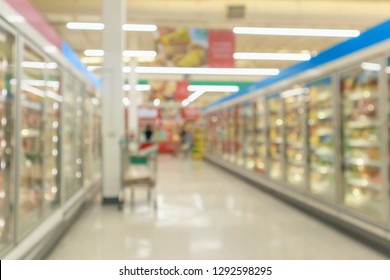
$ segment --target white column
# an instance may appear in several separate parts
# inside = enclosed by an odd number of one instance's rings
[[[137,90],[136,89],[136,85],[138,84],[138,80],[137,75],[135,71],[135,69],[137,66],[137,58],[131,58],[130,63],[131,71],[129,74],[129,83],[131,87],[129,94],[130,105],[129,108],[129,127],[130,135],[131,135],[138,138],[138,112],[139,98],[139,94]]]
[[[122,0],[102,0],[102,16],[105,27],[103,31],[103,49],[105,53],[103,67],[103,88],[102,121],[103,147],[103,187],[102,189],[103,203],[113,203],[117,201],[121,185],[121,160],[120,141],[124,135],[124,119],[123,92],[124,76],[122,72],[123,64],[122,54],[124,47],[124,36],[122,28],[125,19],[126,9],[126,1]]]

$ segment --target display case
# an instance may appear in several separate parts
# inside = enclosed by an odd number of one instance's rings
[[[291,186],[304,190],[306,187],[306,171],[307,159],[305,150],[307,141],[306,140],[305,129],[306,122],[305,109],[307,98],[308,89],[301,87],[295,87],[292,89],[282,92],[281,96],[284,103],[284,110],[285,144],[286,180]]]
[[[240,144],[241,138],[241,134],[240,127],[241,123],[240,118],[240,107],[239,105],[235,105],[232,109],[232,116],[233,134],[232,141],[231,162],[238,164],[239,162],[239,158],[241,154],[241,142]]]
[[[245,154],[244,156],[245,150],[244,152],[245,145],[244,140],[245,142],[245,128],[244,124],[245,108],[242,104],[238,105],[237,106],[237,117],[235,121],[236,129],[236,143],[237,147],[236,154],[236,164],[241,167],[245,167],[245,158],[244,160]]]
[[[273,94],[267,96],[268,124],[268,132],[267,134],[269,146],[268,151],[268,172],[270,177],[277,180],[283,180],[285,175],[284,168],[284,161],[283,157],[284,153],[284,136],[283,105],[283,101],[280,94]]]
[[[212,155],[216,155],[217,133],[217,126],[218,118],[216,114],[215,113],[208,115],[208,120],[209,126],[207,138],[208,138],[208,150]]]
[[[76,119],[76,100],[79,88],[77,80],[68,74],[64,78],[63,88],[64,92],[63,113],[62,145],[62,172],[63,170],[62,179],[63,185],[65,193],[65,198],[68,199],[71,195],[75,193],[77,189],[75,177],[76,171],[75,161],[76,159],[75,155],[76,151],[75,143],[76,137],[75,123]]]
[[[325,78],[308,84],[309,94],[308,119],[309,151],[310,156],[309,160],[310,164],[309,175],[309,184],[311,193],[320,197],[328,199],[334,199],[336,183],[335,178],[335,170],[334,166],[335,160],[334,144],[333,105],[334,98],[331,88],[331,78]]]
[[[387,75],[387,88],[388,92],[387,115],[387,120],[388,138],[388,150],[389,156],[388,154],[388,159],[390,159],[390,57],[388,57],[387,60],[387,66],[385,71]],[[388,163],[388,186],[389,190],[388,194],[389,194],[388,200],[388,204],[389,208],[388,211],[389,223],[390,221],[390,160]]]
[[[92,166],[93,162],[93,129],[94,107],[95,107],[92,101],[93,99],[93,92],[87,91],[85,99],[83,103],[84,107],[83,130],[84,135],[83,162],[83,168],[84,182],[88,185],[93,179],[93,170]]]
[[[221,110],[220,114],[220,118],[222,133],[221,131],[222,137],[222,159],[224,160],[228,160],[230,155],[229,154],[229,142],[228,123],[228,114],[227,110]]]
[[[12,206],[12,198],[14,194],[14,187],[13,172],[15,167],[13,163],[14,149],[15,138],[14,140],[15,92],[15,36],[0,26],[0,38],[4,38],[0,42],[0,252],[6,249],[12,243],[13,229],[12,216],[13,218]]]
[[[255,103],[255,109],[254,114],[255,120],[255,133],[254,137],[255,159],[255,171],[261,174],[266,174],[267,147],[266,126],[266,116],[265,103],[264,98],[258,98]]]
[[[75,131],[74,145],[75,149],[74,154],[74,160],[73,164],[75,165],[75,185],[76,191],[81,189],[83,185],[83,145],[84,133],[83,129],[84,127],[83,123],[84,113],[84,107],[83,107],[85,95],[86,87],[81,83],[77,81],[77,92],[76,103],[75,112],[76,110],[74,127]]]
[[[229,107],[227,110],[227,128],[228,148],[228,161],[230,162],[234,162],[235,160],[235,140],[234,142],[235,136],[235,126],[234,122],[235,120],[234,115],[234,111],[233,107]]]
[[[242,105],[241,109],[242,119],[242,124],[243,132],[241,140],[242,146],[242,154],[244,163],[244,167],[249,170],[253,170],[255,167],[255,126],[254,109],[255,103],[251,102],[247,102]]]
[[[19,133],[20,137],[19,181],[18,200],[19,205],[18,210],[18,236],[19,238],[30,230],[38,223],[41,216],[41,212],[43,196],[44,174],[43,162],[44,156],[43,142],[45,134],[44,127],[45,80],[45,75],[44,71],[46,63],[43,56],[28,45],[24,45],[23,60],[21,64],[22,70],[20,105],[20,129]],[[52,125],[58,126],[58,122]]]
[[[57,66],[57,64],[53,62],[49,62],[47,72],[48,79],[46,83],[45,110],[44,127],[44,179],[43,202],[44,210],[47,214],[55,207],[59,206],[61,197],[60,186],[60,132],[62,105],[63,99],[61,89],[61,73]]]
[[[222,112],[218,112],[216,115],[217,119],[216,125],[215,130],[216,128],[216,148],[215,146],[216,155],[220,158],[224,157],[223,156],[223,149],[225,133],[224,125],[222,121],[223,116]]]
[[[380,155],[379,90],[379,74],[378,70],[373,70],[371,65],[380,65],[375,61],[373,62],[363,62],[359,67],[343,73],[341,77],[342,119],[343,166],[342,170],[344,198],[344,202],[346,206],[353,208],[366,214],[378,217],[382,214],[384,199],[382,188],[383,184],[383,179],[381,175],[381,165],[384,155]]]

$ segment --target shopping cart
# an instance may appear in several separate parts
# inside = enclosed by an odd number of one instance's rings
[[[127,199],[130,199],[130,206],[134,208],[134,192],[136,187],[140,187],[147,188],[147,201],[150,206],[152,199],[152,190],[156,184],[157,166],[157,156],[158,148],[156,144],[148,145],[138,145],[138,149],[135,151],[129,148],[134,144],[125,142],[121,144],[122,160],[122,185],[118,200],[118,207],[121,211]],[[129,198],[127,190],[131,191]],[[155,202],[152,206],[156,207]]]

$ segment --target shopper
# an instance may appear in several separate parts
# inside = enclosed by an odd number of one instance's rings
[[[151,142],[153,134],[152,126],[149,124],[147,124],[146,127],[144,134],[145,134],[145,138],[146,142]]]
[[[192,149],[193,135],[192,131],[189,128],[187,131],[187,126],[185,125],[184,124],[180,133],[181,143],[181,149],[180,147],[181,152],[183,155],[183,157],[187,157]]]

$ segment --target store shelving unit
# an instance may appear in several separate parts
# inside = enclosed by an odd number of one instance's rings
[[[63,98],[60,91],[61,89],[61,72],[57,69],[49,69],[49,81],[46,87],[45,105],[44,144],[44,161],[45,165],[44,178],[44,188],[43,192],[44,202],[44,211],[49,212],[54,208],[59,205],[61,197],[60,196],[60,129]]]
[[[20,175],[18,179],[19,187],[19,201],[18,214],[19,222],[17,230],[22,236],[31,230],[40,221],[40,213],[43,202],[44,170],[44,120],[45,98],[45,89],[44,84],[40,81],[45,81],[44,70],[32,67],[23,67],[22,72],[21,91],[20,128]],[[40,53],[28,45],[24,45],[24,61],[41,64],[45,63],[44,58]]]
[[[365,70],[363,66],[343,73],[341,80],[342,89],[341,93],[342,97],[343,143],[343,174],[344,196],[344,203],[348,206],[371,215],[377,216],[381,215],[383,202],[382,193],[383,178],[381,172],[382,157],[380,153],[379,104],[379,78],[378,71]]]
[[[254,107],[254,103],[250,102],[242,105],[241,109],[242,129],[241,136],[242,150],[243,166],[247,169],[252,171],[255,167],[255,128]]]
[[[233,131],[232,146],[232,150],[231,154],[232,154],[230,161],[234,163],[239,165],[240,161],[241,153],[241,134],[240,136],[241,131],[240,126],[241,126],[240,113],[240,105],[237,105],[233,107],[232,117]]]
[[[101,171],[101,117],[98,94],[90,76],[86,76],[74,67],[74,62],[59,51],[54,58],[42,48],[48,44],[42,36],[34,36],[33,28],[29,38],[25,37],[27,27],[21,25],[17,28],[0,18],[0,194],[0,257],[5,258],[17,259],[42,257],[76,215],[87,198],[100,185]],[[0,13],[2,17],[7,10],[5,2],[0,2]],[[90,100],[78,98],[84,96],[87,86],[90,88]],[[88,114],[84,114],[85,102],[90,102],[88,110]]]
[[[254,139],[255,155],[255,168],[256,172],[266,175],[267,170],[266,166],[267,162],[267,149],[266,120],[266,111],[265,102],[264,98],[258,98],[255,103],[255,135]]]
[[[256,102],[256,133],[254,145],[256,152],[256,167],[254,171],[239,167],[206,155],[207,159],[242,176],[288,200],[324,217],[349,230],[353,230],[358,234],[390,250],[390,57],[390,36],[388,32],[390,25],[390,20],[368,30],[357,38],[345,41],[317,55],[307,62],[301,62],[282,71],[278,76],[265,79],[236,94],[223,98],[208,106],[203,110],[206,115],[224,109],[234,108],[246,102]],[[266,127],[266,135],[265,148],[262,144],[262,127]],[[265,123],[262,123],[262,111],[266,112]],[[299,87],[303,93],[298,95]]]
[[[282,92],[281,97],[283,99],[285,112],[284,113],[285,141],[286,145],[285,150],[286,174],[286,179],[287,183],[294,187],[304,190],[306,186],[306,173],[307,167],[306,146],[306,133],[305,128],[306,120],[305,111],[308,88],[296,87],[289,90]]]
[[[14,118],[14,99],[15,87],[11,80],[14,80],[15,74],[15,68],[11,65],[14,65],[15,51],[14,45],[16,36],[0,25],[0,33],[5,40],[0,41],[0,127],[0,252],[5,250],[11,246],[11,238],[14,232],[11,218],[13,214],[11,207],[11,198],[14,193],[14,187],[12,183],[12,175],[14,168],[11,164],[14,154],[12,147],[15,140],[14,133],[14,128],[12,125]]]
[[[283,114],[283,101],[280,97],[280,94],[272,94],[267,97],[268,121],[268,135],[267,133],[269,147],[268,148],[268,170],[270,178],[277,180],[284,180],[285,172],[285,162],[284,158],[285,148],[284,127]]]
[[[314,194],[327,199],[334,199],[335,195],[335,173],[334,162],[335,162],[333,137],[334,139],[333,110],[333,98],[331,88],[331,78],[324,78],[308,84],[309,94],[308,120],[309,138],[310,168],[309,183],[310,191]]]
[[[234,109],[232,108],[228,108],[227,111],[227,157],[227,161],[232,162],[234,162],[235,158],[235,144],[234,140],[235,134],[234,113]]]

